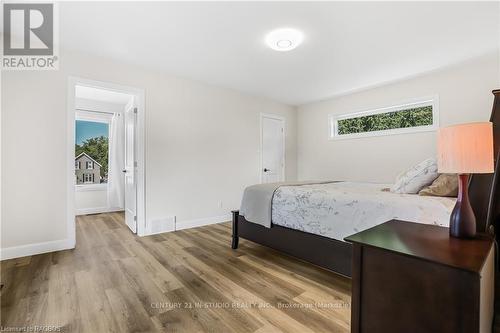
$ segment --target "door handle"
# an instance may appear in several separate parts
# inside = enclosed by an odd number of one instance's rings
[[[272,171],[270,169],[264,168],[263,171],[265,172]]]
[[[125,169],[123,169],[122,172],[125,173],[128,171]]]

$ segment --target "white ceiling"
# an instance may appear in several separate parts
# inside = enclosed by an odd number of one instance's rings
[[[129,103],[134,96],[127,94],[108,90],[96,88],[85,86],[78,86],[78,84],[75,88],[75,97],[79,98],[97,101],[110,103],[122,105],[124,106]]]
[[[321,2],[223,2],[213,3],[175,2],[67,2],[60,4],[60,34],[63,47],[124,61],[185,77],[269,98],[292,105],[302,104],[359,89],[415,75],[462,62],[497,50],[499,42],[499,4],[495,2]],[[302,30],[305,35],[304,43],[291,52],[277,52],[270,49],[263,43],[266,32],[278,27],[294,27]]]

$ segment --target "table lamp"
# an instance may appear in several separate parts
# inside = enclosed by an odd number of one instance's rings
[[[457,201],[450,217],[450,223],[449,228],[450,236],[460,238],[473,238],[476,233],[476,219],[468,197],[468,190],[469,174],[474,173],[492,173],[494,169],[493,144],[493,127],[491,122],[480,122],[476,123],[470,123],[441,128],[438,132],[438,173],[457,173],[459,178],[458,182],[459,186]]]

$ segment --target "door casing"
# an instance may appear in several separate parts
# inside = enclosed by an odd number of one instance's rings
[[[137,235],[144,236],[149,234],[149,227],[147,223],[145,207],[145,114],[146,110],[145,105],[145,94],[144,89],[138,88],[107,82],[92,80],[71,76],[68,77],[67,110],[67,171],[67,198],[66,202],[67,230],[67,239],[69,248],[74,248],[76,243],[75,206],[74,162],[75,142],[75,88],[77,85],[103,89],[130,94],[135,96],[137,111],[136,134],[137,143],[135,154],[135,159],[137,163],[136,171],[137,181],[137,204],[136,208],[137,216]]]

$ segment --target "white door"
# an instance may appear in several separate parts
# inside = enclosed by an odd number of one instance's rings
[[[136,186],[137,188],[135,156],[136,146],[136,127],[137,109],[134,104],[130,108],[126,110],[125,115],[125,167],[123,171],[125,175],[125,222],[132,232],[137,233],[137,216],[136,212],[137,200],[137,195]]]
[[[264,183],[280,182],[285,180],[284,174],[285,162],[284,157],[285,141],[284,124],[285,122],[283,118],[271,115],[261,115],[261,182]]]

